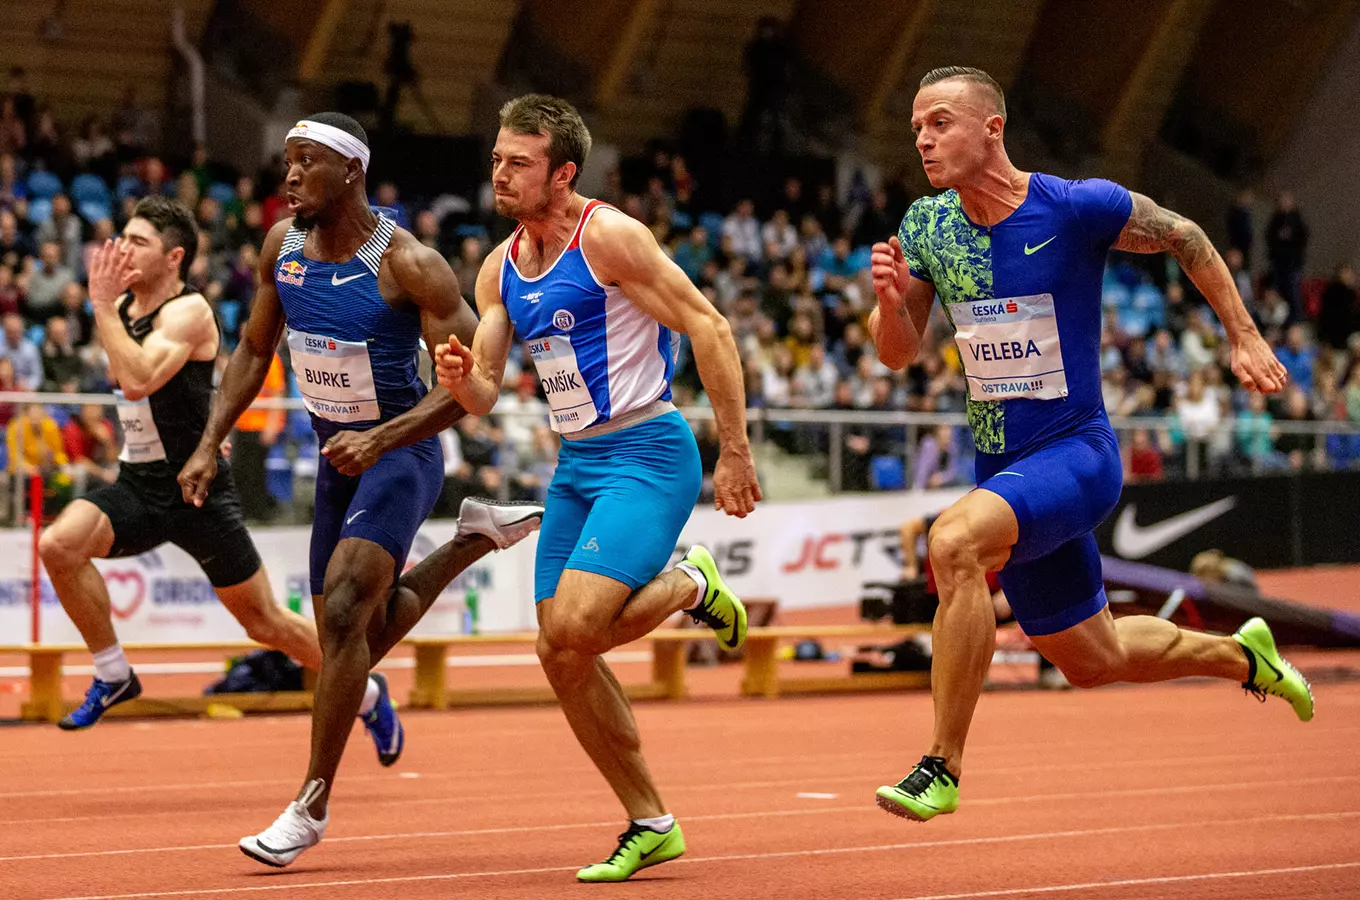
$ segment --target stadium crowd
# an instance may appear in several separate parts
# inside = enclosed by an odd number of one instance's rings
[[[900,181],[872,187],[858,174],[846,190],[789,177],[772,196],[741,197],[727,208],[707,209],[684,158],[657,145],[633,168],[627,189],[617,169],[608,173],[602,198],[648,224],[678,265],[730,320],[741,351],[749,405],[768,410],[767,435],[785,451],[826,460],[832,433],[839,435],[840,485],[848,490],[956,485],[971,479],[971,443],[963,427],[914,428],[911,472],[903,464],[907,429],[856,424],[840,429],[777,422],[778,409],[963,412],[966,387],[946,319],[936,308],[918,362],[899,374],[878,364],[863,325],[875,301],[868,272],[869,244],[894,233],[911,197]],[[1128,479],[1161,479],[1193,469],[1209,473],[1360,466],[1360,436],[1281,434],[1277,422],[1331,420],[1360,424],[1360,295],[1353,267],[1318,274],[1308,268],[1306,219],[1288,194],[1279,195],[1268,221],[1256,222],[1254,198],[1245,193],[1226,215],[1225,258],[1248,308],[1290,372],[1290,386],[1273,399],[1249,395],[1234,382],[1222,331],[1208,306],[1169,258],[1111,254],[1103,294],[1102,372],[1106,405],[1113,416],[1166,418],[1166,427],[1134,429],[1122,435]],[[23,71],[13,70],[0,110],[0,390],[103,394],[112,388],[84,288],[88,260],[96,245],[120,231],[140,196],[172,195],[195,212],[201,241],[187,280],[213,303],[224,330],[224,359],[249,313],[261,239],[286,210],[281,165],[242,175],[214,164],[202,145],[175,171],[155,154],[155,121],[131,92],[106,121],[91,117],[72,130],[27,90]],[[447,515],[471,492],[540,497],[555,465],[556,447],[533,370],[519,357],[507,368],[504,395],[491,418],[468,417],[444,436],[447,486],[441,509]],[[4,464],[12,474],[42,473],[54,505],[116,474],[118,440],[111,410],[101,405],[0,403]],[[236,471],[251,519],[270,520],[315,464],[316,446],[304,412],[250,412],[233,438]],[[405,204],[394,184],[373,184],[373,202],[447,257],[469,301],[479,265],[506,223],[496,221],[485,189],[468,216],[439,217],[447,202]],[[703,405],[692,360],[682,340],[677,371],[678,401]],[[266,384],[266,394],[298,396],[282,356]],[[716,435],[703,423],[696,425],[708,472],[717,456]]]

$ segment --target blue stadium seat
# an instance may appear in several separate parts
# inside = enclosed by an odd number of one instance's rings
[[[870,478],[872,490],[903,490],[906,486],[906,476],[903,458],[895,455],[882,455],[873,457],[870,462]]]
[[[74,177],[71,184],[71,197],[76,204],[91,203],[111,204],[112,200],[112,195],[107,184],[98,176],[88,173],[82,173]]]
[[[115,188],[115,194],[119,202],[129,196],[141,197],[144,192],[145,187],[143,183],[139,178],[130,175],[126,175],[119,178]]]
[[[28,340],[36,346],[41,347],[45,340],[45,326],[41,324],[35,324],[28,327],[25,336]]]
[[[62,180],[52,173],[42,170],[38,170],[31,173],[28,177],[26,183],[31,198],[49,199],[63,190]]]
[[[698,225],[706,229],[708,233],[710,246],[716,249],[721,245],[723,218],[719,213],[706,212],[699,215]]]
[[[52,215],[52,203],[50,199],[45,198],[30,199],[28,217],[30,222],[36,225],[40,225],[50,220]]]
[[[112,219],[112,208],[109,203],[102,201],[83,201],[78,204],[77,211],[80,217],[88,223],[93,224],[105,219]]]
[[[1132,295],[1127,287],[1117,281],[1106,283],[1102,291],[1102,306],[1106,308],[1127,309],[1131,307]]]
[[[672,213],[671,222],[672,229],[679,231],[690,231],[694,225],[694,220],[692,216],[685,212],[678,210]]]
[[[235,196],[235,190],[233,186],[220,182],[215,182],[208,187],[207,196],[215,200],[224,206],[234,200]]]

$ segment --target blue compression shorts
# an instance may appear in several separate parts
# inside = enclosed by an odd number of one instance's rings
[[[371,467],[358,476],[345,476],[334,468],[324,455],[319,458],[309,562],[312,595],[323,594],[326,570],[336,546],[345,538],[359,538],[378,544],[390,554],[394,563],[394,579],[400,575],[417,532],[433,510],[443,488],[444,473],[442,449],[437,438],[428,439],[386,453]]]
[[[604,575],[636,589],[653,579],[666,565],[698,499],[703,475],[697,445],[689,426],[678,412],[672,412],[613,433],[579,440],[562,442],[557,467],[547,492],[544,518],[539,534],[535,574],[535,602],[554,596],[563,570],[569,568]]]
[[[1103,416],[1060,438],[1015,454],[977,454],[975,466],[979,487],[1001,496],[1010,506],[1019,523],[1019,538],[998,578],[1017,620],[1027,635],[1046,635],[1065,630],[1099,613],[1107,604],[1097,543],[1092,532],[1117,505],[1122,486],[1122,466],[1117,439]]]

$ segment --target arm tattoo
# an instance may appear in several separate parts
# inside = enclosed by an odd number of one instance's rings
[[[1187,273],[1210,265],[1218,254],[1202,229],[1194,222],[1174,212],[1161,207],[1149,198],[1139,193],[1132,193],[1133,207],[1130,217],[1112,248],[1137,253],[1169,252]]]

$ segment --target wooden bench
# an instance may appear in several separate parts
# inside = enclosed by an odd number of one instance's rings
[[[800,678],[780,678],[778,652],[779,644],[794,640],[847,638],[889,642],[926,631],[923,626],[856,625],[751,627],[743,653],[742,696],[768,698],[791,694],[920,688],[930,685],[928,672],[881,673]],[[405,708],[440,710],[465,706],[516,705],[556,702],[548,686],[451,688],[447,676],[450,648],[459,645],[536,644],[537,632],[506,633],[409,638],[402,643],[414,649],[414,683]],[[20,645],[0,646],[0,653],[28,657],[30,673],[29,696],[21,708],[22,719],[56,721],[79,704],[62,696],[64,661],[67,654],[87,655],[83,645]],[[109,716],[191,715],[204,713],[212,703],[226,704],[245,712],[279,712],[311,709],[312,694],[308,691],[208,695],[159,699],[145,696],[110,709]],[[643,639],[652,646],[651,680],[623,685],[626,693],[633,700],[680,700],[688,697],[685,650],[690,642],[715,640],[700,629],[661,628]],[[222,651],[242,654],[261,648],[250,640],[206,643],[124,645],[128,652]]]

